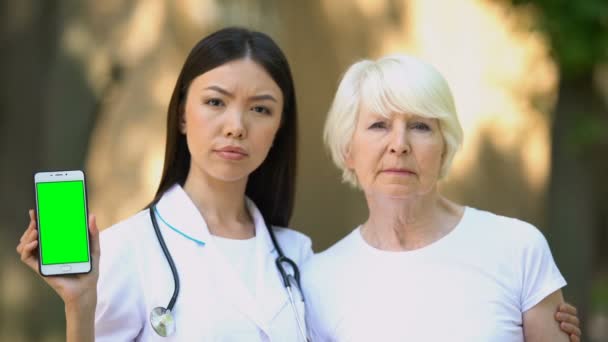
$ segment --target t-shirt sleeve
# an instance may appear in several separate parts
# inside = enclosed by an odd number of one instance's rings
[[[549,295],[565,286],[566,282],[556,265],[552,255],[547,241],[541,232],[534,226],[527,224],[529,226],[527,238],[523,252],[523,271],[521,299],[521,306],[522,312],[529,310]]]
[[[141,331],[146,320],[139,282],[137,278],[133,257],[126,243],[125,230],[119,226],[109,228],[100,234],[100,243],[101,251],[99,277],[97,288],[98,298],[95,315],[95,342],[134,341]]]

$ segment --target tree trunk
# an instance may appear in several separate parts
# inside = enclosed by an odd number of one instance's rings
[[[594,247],[594,233],[598,224],[598,209],[594,194],[595,189],[592,170],[584,152],[584,146],[577,135],[581,128],[582,123],[601,107],[601,100],[594,91],[592,78],[590,74],[577,79],[560,81],[559,96],[554,114],[552,130],[552,157],[548,220],[549,224],[547,235],[557,263],[568,284],[564,291],[566,300],[576,305],[579,309],[579,315],[584,323],[589,314],[590,294],[592,283]]]

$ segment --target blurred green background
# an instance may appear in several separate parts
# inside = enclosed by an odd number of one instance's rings
[[[320,0],[298,1],[260,0],[138,0],[70,1],[0,0],[0,90],[0,256],[0,341],[63,341],[64,337],[63,303],[20,261],[14,249],[28,222],[27,209],[33,207],[33,172],[40,170],[84,169],[88,177],[90,209],[103,229],[137,212],[153,197],[162,168],[166,109],[174,82],[189,49],[204,35],[231,24],[263,30],[277,40],[286,53],[294,73],[299,104],[300,148],[296,206],[292,226],[313,237],[315,251],[323,250],[346,234],[366,217],[365,201],[357,191],[340,183],[340,172],[333,166],[322,144],[321,133],[326,113],[340,77],[350,64],[362,58],[374,58],[397,51],[417,55],[438,67],[451,85],[465,132],[465,144],[457,156],[449,178],[440,185],[444,193],[460,203],[527,220],[540,228],[548,239],[557,264],[569,283],[565,290],[566,299],[579,307],[586,341],[608,341],[608,57],[608,2],[604,0],[567,1],[563,0],[512,1],[506,0]]]

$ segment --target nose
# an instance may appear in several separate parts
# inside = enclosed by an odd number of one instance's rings
[[[389,150],[391,154],[396,154],[400,155],[410,153],[410,146],[407,138],[406,129],[395,129],[394,133],[393,131],[391,142],[390,140]]]
[[[244,120],[244,114],[240,111],[236,111],[232,113],[227,113],[227,118],[224,126],[223,133],[225,137],[230,138],[236,139],[240,140],[246,138],[247,132]]]

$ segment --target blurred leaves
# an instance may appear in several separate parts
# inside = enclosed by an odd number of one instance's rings
[[[608,126],[608,121],[598,118],[587,112],[570,113],[578,119],[570,134],[567,138],[567,145],[571,154],[578,155],[590,149],[599,144],[604,144],[608,143],[608,136],[606,129]]]
[[[528,5],[532,7],[537,17],[534,28],[545,33],[550,41],[551,49],[553,55],[560,68],[562,78],[575,78],[583,74],[591,72],[596,65],[603,61],[608,60],[608,0],[586,0],[582,1],[560,0],[511,0],[512,5]]]
[[[526,7],[532,11],[536,20],[532,24],[530,28],[544,33],[550,44],[550,49],[560,72],[560,82],[577,81],[595,73],[597,68],[608,61],[608,0],[587,0],[581,1],[559,0],[505,0],[516,7]],[[608,139],[606,132],[608,125],[608,121],[597,114],[583,108],[587,104],[581,104],[581,111],[569,113],[577,118],[577,123],[565,139],[570,153],[579,154],[599,144],[605,144]],[[600,108],[598,112],[605,112],[606,108]],[[593,86],[587,87],[590,91],[594,91]]]

